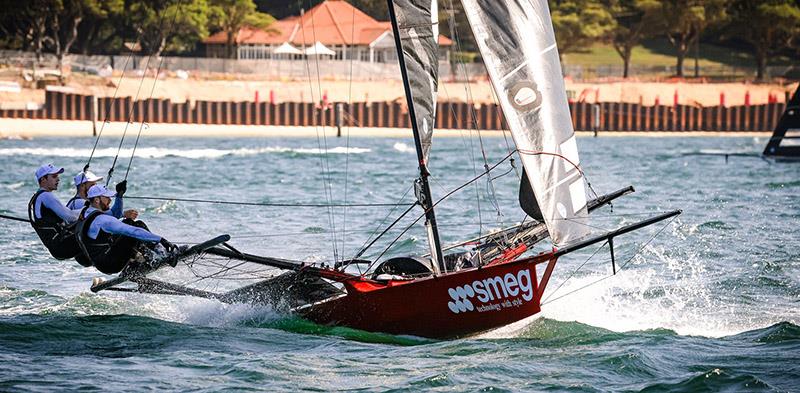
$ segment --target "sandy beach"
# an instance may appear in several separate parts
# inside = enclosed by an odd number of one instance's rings
[[[216,125],[176,124],[158,123],[143,127],[142,137],[187,137],[198,138],[277,137],[316,137],[324,135],[335,139],[337,131],[334,127],[298,127],[274,126]],[[92,121],[37,120],[0,118],[0,139],[14,138],[63,137],[83,137],[92,136]],[[601,131],[599,136],[697,137],[715,136],[720,137],[767,137],[772,132],[735,132],[679,131],[643,132],[627,131]],[[351,127],[342,129],[343,136],[349,132],[350,137],[390,137],[399,138],[412,137],[410,129],[392,128]],[[107,124],[102,130],[103,136],[121,136],[126,130],[126,123],[116,122]],[[467,136],[476,130],[435,130],[434,137],[458,137]],[[142,123],[129,123],[127,127],[127,135],[134,137],[142,127]],[[502,131],[482,131],[482,137],[502,137]],[[579,136],[593,136],[593,132],[575,132]],[[98,133],[102,123],[98,123]]]
[[[151,89],[153,98],[169,99],[176,103],[196,100],[247,102],[318,102],[324,100],[331,102],[379,102],[404,101],[403,84],[397,80],[376,81],[309,80],[259,80],[239,79],[225,80],[198,78],[181,79],[167,76],[160,77],[157,81],[153,78],[119,77],[102,78],[94,76],[73,75],[66,86],[58,87],[62,91],[86,95],[128,97],[149,98]],[[737,83],[692,83],[684,81],[668,82],[614,81],[589,83],[566,80],[566,89],[573,100],[588,102],[617,102],[640,103],[650,106],[658,102],[665,105],[672,105],[677,95],[678,104],[705,107],[719,105],[722,94],[725,106],[744,105],[747,96],[751,105],[766,104],[771,96],[783,103],[786,91],[794,92],[796,85]],[[490,84],[487,80],[477,80],[469,83],[440,81],[438,91],[438,100],[444,102],[473,102],[477,104],[497,102]],[[13,79],[24,87],[18,92],[0,92],[0,105],[33,103],[42,104],[45,100],[45,90],[27,88],[22,79]]]

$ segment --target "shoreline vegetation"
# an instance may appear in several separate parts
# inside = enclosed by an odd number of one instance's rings
[[[300,127],[284,126],[225,125],[208,125],[159,123],[150,125],[142,131],[142,136],[147,138],[160,137],[213,138],[221,137],[232,138],[316,137],[324,135],[328,138],[337,138],[337,127],[307,126]],[[92,121],[80,121],[32,119],[16,119],[0,118],[0,139],[32,139],[44,137],[92,137]],[[597,136],[608,137],[641,136],[650,137],[769,137],[773,132],[733,131],[655,131],[651,132],[631,131],[600,131]],[[399,128],[353,127],[342,127],[342,136],[358,137],[412,138],[411,130]],[[122,122],[107,123],[103,130],[103,136],[121,136],[125,130],[126,123]],[[476,130],[457,130],[442,129],[434,131],[434,137],[458,137],[467,136]],[[129,135],[138,133],[142,123],[129,123],[127,131]],[[502,137],[503,131],[481,131],[482,137]],[[592,131],[576,131],[576,135],[586,137],[594,135]],[[98,132],[102,123],[98,123]]]

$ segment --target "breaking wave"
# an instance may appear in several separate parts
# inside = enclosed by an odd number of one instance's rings
[[[406,143],[398,142],[393,145],[393,148],[397,151],[404,153],[414,153],[416,152],[415,147],[407,145]]]
[[[749,312],[727,302],[714,291],[714,282],[709,282],[708,277],[711,273],[702,258],[691,253],[678,256],[670,255],[659,247],[646,247],[642,255],[636,257],[634,265],[642,263],[638,268],[619,271],[613,279],[605,280],[606,275],[593,274],[571,279],[552,296],[553,303],[549,305],[547,291],[542,309],[544,317],[561,321],[574,321],[617,332],[640,331],[655,329],[667,329],[682,335],[710,337],[721,337],[761,328],[784,320],[787,315],[773,315],[763,312]]]
[[[170,157],[177,157],[195,159],[220,158],[226,156],[244,156],[279,153],[310,154],[358,154],[369,153],[372,149],[355,147],[336,147],[328,149],[308,148],[271,147],[253,148],[227,149],[176,149],[153,147],[142,147],[136,149],[136,157],[148,159]],[[23,155],[69,157],[79,158],[88,157],[91,153],[91,149],[65,148],[9,148],[0,150],[0,156],[16,156]],[[94,157],[113,157],[117,155],[117,148],[103,148],[95,151]],[[121,149],[120,156],[130,156],[133,149]]]

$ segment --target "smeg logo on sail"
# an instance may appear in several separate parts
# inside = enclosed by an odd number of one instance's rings
[[[503,277],[499,275],[481,280],[477,280],[469,284],[447,289],[452,301],[448,301],[448,308],[455,314],[473,311],[483,312],[490,311],[498,311],[504,308],[517,307],[533,299],[535,290],[529,269],[522,269],[515,274],[507,273]]]

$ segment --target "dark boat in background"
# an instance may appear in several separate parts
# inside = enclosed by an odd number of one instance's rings
[[[800,84],[791,99],[787,102],[787,106],[778,123],[762,155],[766,158],[772,159],[776,161],[800,161]]]

